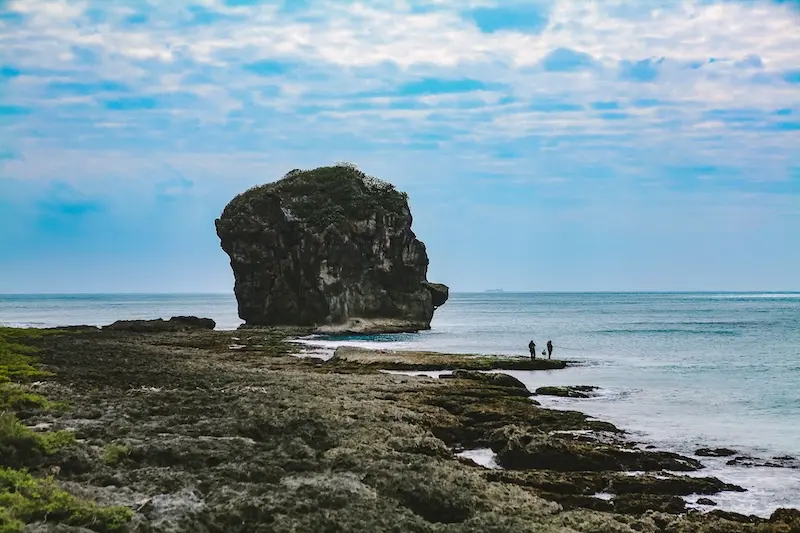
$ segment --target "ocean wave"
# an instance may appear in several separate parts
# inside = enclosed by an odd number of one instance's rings
[[[607,329],[594,331],[595,333],[604,334],[678,334],[703,335],[739,336],[742,332],[730,330],[700,329],[672,328],[652,328],[648,329],[644,328],[640,329],[635,328],[631,329],[622,328],[620,329]],[[713,323],[709,323],[711,326]]]
[[[686,296],[690,298],[709,299],[800,299],[800,293],[716,293],[714,294],[702,294]]]
[[[0,321],[0,327],[19,328],[36,328],[55,327],[55,324],[51,324],[44,322],[8,322]]]

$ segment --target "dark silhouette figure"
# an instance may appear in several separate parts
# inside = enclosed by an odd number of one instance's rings
[[[548,359],[552,359],[551,358],[553,351],[553,345],[551,340],[548,340],[548,341],[546,345],[547,347],[547,351]]]
[[[531,340],[528,345],[530,353],[531,359],[535,361],[536,355],[536,346],[533,340]]]

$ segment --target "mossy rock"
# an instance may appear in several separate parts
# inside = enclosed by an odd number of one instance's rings
[[[374,215],[395,214],[403,217],[407,208],[408,197],[390,184],[366,174],[352,164],[339,164],[308,170],[292,170],[279,181],[252,188],[234,198],[223,211],[223,218],[233,216],[240,212],[258,211],[252,208],[277,196],[283,205],[311,228],[321,230],[331,225],[341,226],[351,221],[365,220]]]

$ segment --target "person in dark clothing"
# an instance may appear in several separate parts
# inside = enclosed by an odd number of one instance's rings
[[[535,360],[536,356],[536,346],[533,340],[532,339],[529,343],[528,348],[529,346],[530,355],[532,360]]]
[[[547,349],[548,360],[549,359],[550,359],[552,355],[553,351],[553,345],[551,340],[548,340],[547,345],[546,343]]]

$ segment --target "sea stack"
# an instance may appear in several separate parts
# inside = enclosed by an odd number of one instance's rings
[[[448,286],[427,282],[428,259],[424,243],[417,239],[411,228],[412,220],[407,196],[388,183],[366,175],[352,164],[339,164],[307,171],[293,170],[278,181],[253,188],[235,197],[225,208],[215,225],[223,249],[229,256],[235,279],[235,293],[240,317],[247,326],[309,326],[321,333],[356,333],[407,332],[429,329],[434,309],[444,304],[448,296]]]

